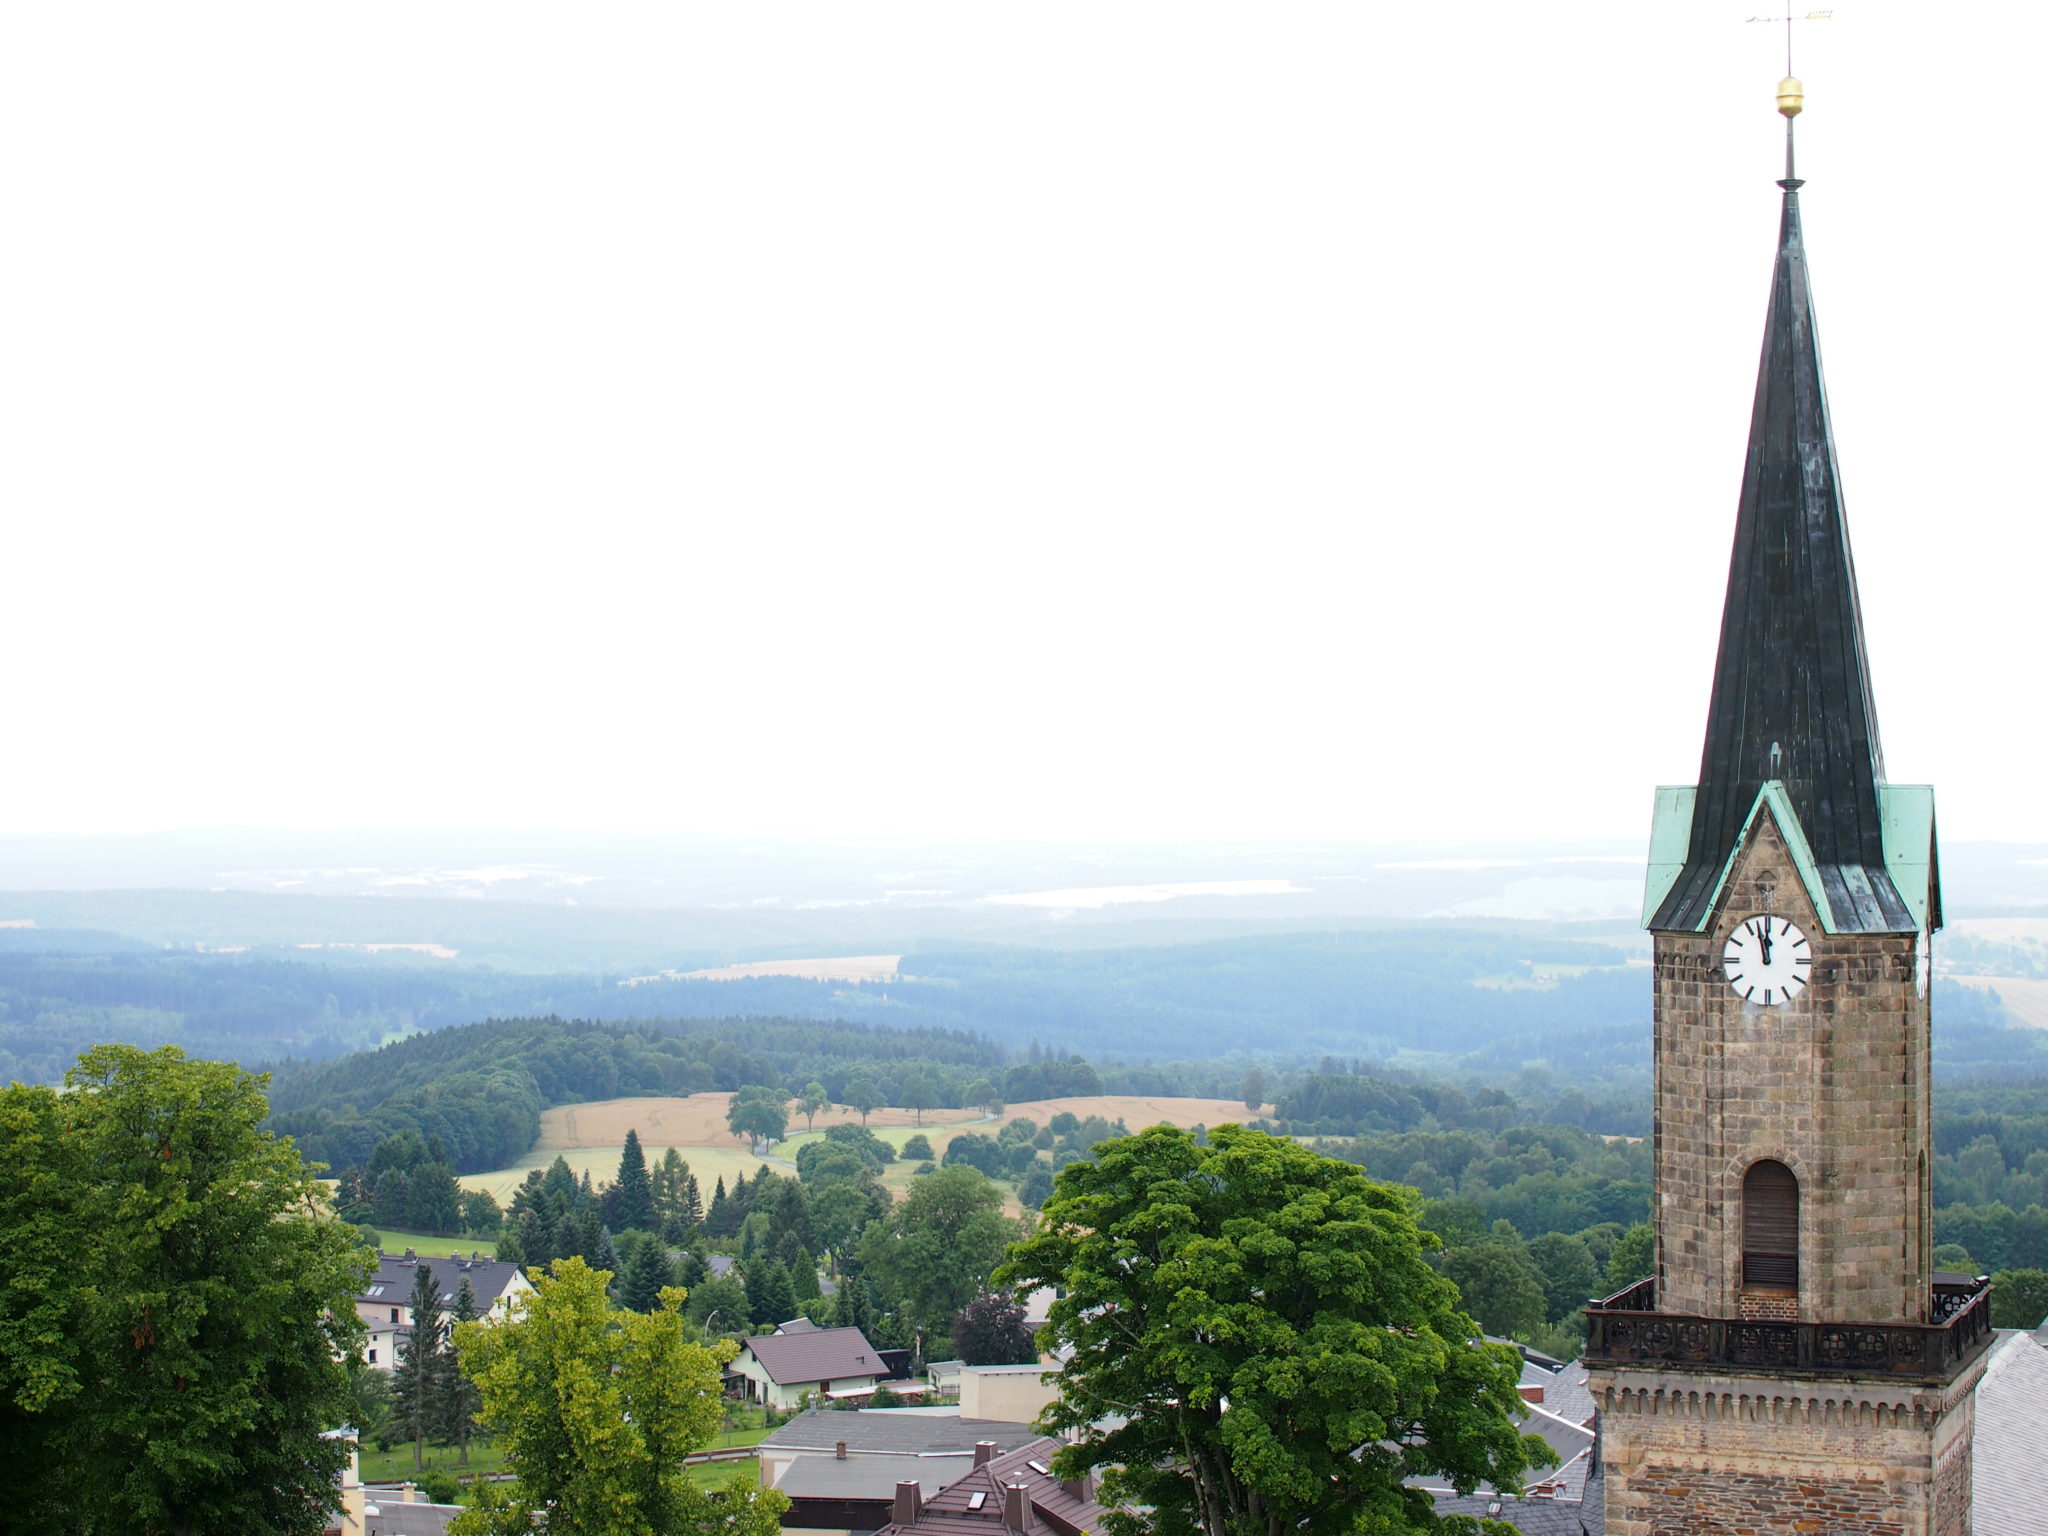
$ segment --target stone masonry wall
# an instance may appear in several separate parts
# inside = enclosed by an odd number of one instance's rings
[[[1606,1475],[1606,1529],[1610,1536],[1935,1536],[1970,1536],[1969,1453],[1978,1362],[1946,1386],[1800,1381],[1687,1372],[1596,1371],[1588,1383],[1601,1410],[1602,1454]]]
[[[1785,1162],[1801,1185],[1799,1319],[1844,1322],[1926,1321],[1930,1283],[1928,1011],[1917,986],[1916,935],[1830,935],[1824,932],[1775,824],[1766,812],[1737,859],[1714,920],[1703,934],[1655,934],[1656,1171],[1659,1311],[1723,1317],[1741,1316],[1742,1186],[1748,1166],[1765,1157]],[[1727,984],[1721,958],[1728,936],[1740,922],[1761,911],[1789,917],[1808,936],[1814,959],[1811,984],[1791,1002],[1770,1008],[1741,1000]]]

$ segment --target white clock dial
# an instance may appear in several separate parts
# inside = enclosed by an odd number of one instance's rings
[[[1730,985],[1741,998],[1767,1006],[1781,1005],[1797,995],[1810,981],[1812,958],[1808,939],[1794,924],[1781,916],[1759,915],[1744,920],[1729,937],[1724,949],[1724,965]]]

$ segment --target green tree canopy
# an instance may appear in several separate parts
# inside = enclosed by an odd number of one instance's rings
[[[481,1397],[480,1420],[496,1432],[516,1481],[508,1486],[477,1485],[474,1506],[451,1522],[451,1536],[532,1536],[534,1510],[546,1510],[550,1536],[657,1536],[716,1531],[728,1536],[779,1536],[779,1515],[789,1503],[778,1491],[751,1486],[742,1473],[715,1495],[691,1482],[682,1465],[684,1455],[709,1443],[719,1429],[721,1362],[732,1354],[688,1342],[680,1312],[683,1294],[671,1287],[651,1314],[614,1311],[606,1301],[607,1276],[570,1257],[536,1280],[536,1293],[508,1320],[459,1326],[455,1346]]]
[[[956,1317],[985,1285],[1015,1232],[1015,1225],[1001,1215],[1001,1193],[981,1172],[959,1164],[918,1180],[905,1198],[865,1229],[857,1249],[865,1273],[903,1300],[927,1339],[948,1337]]]
[[[68,1091],[13,1085],[0,1094],[0,1443],[9,1447],[4,1524],[18,1532],[318,1532],[326,1526],[347,1445],[321,1436],[351,1414],[351,1366],[361,1346],[355,1303],[372,1267],[352,1229],[326,1215],[326,1194],[290,1142],[263,1132],[265,1080],[225,1063],[189,1060],[178,1050],[106,1046],[87,1051],[66,1078]]]
[[[730,1100],[726,1118],[729,1128],[734,1135],[748,1141],[775,1141],[786,1135],[788,1121],[787,1098],[780,1090],[750,1085],[741,1088]]]
[[[642,1146],[635,1129],[629,1127],[621,1155],[616,1183],[616,1215],[613,1225],[619,1230],[653,1230],[656,1224],[652,1182]]]
[[[2034,1268],[2000,1271],[1993,1276],[1992,1325],[2000,1328],[2035,1329],[2048,1315],[2048,1273]]]
[[[798,1107],[806,1118],[807,1130],[813,1127],[816,1112],[830,1104],[828,1092],[822,1083],[814,1080],[805,1085],[798,1097]]]
[[[857,1072],[847,1080],[844,1089],[844,1101],[861,1115],[864,1128],[869,1114],[885,1102],[881,1089],[873,1077],[865,1072]]]
[[[1457,1284],[1465,1309],[1492,1335],[1525,1338],[1544,1324],[1547,1305],[1543,1274],[1531,1260],[1526,1246],[1510,1224],[1501,1221],[1485,1239],[1449,1251],[1444,1258],[1444,1274]]]
[[[1055,1462],[1061,1476],[1102,1469],[1102,1502],[1121,1507],[1104,1521],[1115,1536],[1321,1536],[1444,1530],[1428,1494],[1402,1481],[1422,1473],[1467,1491],[1482,1481],[1514,1489],[1528,1466],[1550,1459],[1542,1441],[1517,1433],[1519,1357],[1509,1348],[1479,1344],[1450,1284],[1430,1269],[1406,1193],[1291,1142],[1236,1126],[1218,1127],[1204,1146],[1187,1132],[1163,1126],[1097,1146],[1095,1159],[1062,1169],[1038,1233],[1020,1244],[994,1278],[1000,1287],[1064,1286],[1051,1308],[1049,1336],[1074,1351],[1057,1375],[1062,1394],[1040,1423],[1080,1436]]]

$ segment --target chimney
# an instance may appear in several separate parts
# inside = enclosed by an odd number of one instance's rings
[[[1080,1501],[1085,1501],[1090,1497],[1088,1481],[1085,1477],[1080,1479],[1066,1479],[1061,1481],[1060,1485],[1063,1492],[1067,1497]]]
[[[978,1468],[986,1464],[994,1458],[998,1451],[997,1443],[993,1441],[979,1441],[974,1445],[973,1466]]]
[[[914,1524],[920,1516],[922,1503],[920,1482],[914,1481],[899,1481],[896,1486],[891,1515],[892,1522],[899,1527]]]
[[[1008,1529],[1019,1532],[1028,1532],[1031,1528],[1031,1509],[1027,1485],[1021,1482],[1007,1485],[1004,1489],[1004,1524]]]
[[[400,1501],[406,1503],[416,1502],[417,1496],[416,1484],[409,1482],[405,1482],[400,1485]]]
[[[847,1459],[848,1445],[846,1441],[840,1440],[835,1442],[835,1458],[842,1461]]]
[[[1544,1401],[1545,1389],[1541,1384],[1525,1384],[1518,1387],[1519,1395],[1524,1402],[1540,1405]]]

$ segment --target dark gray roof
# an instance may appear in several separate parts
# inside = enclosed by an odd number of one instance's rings
[[[1581,1502],[1547,1498],[1506,1498],[1495,1495],[1479,1494],[1464,1497],[1438,1496],[1434,1507],[1439,1515],[1459,1514],[1504,1521],[1527,1536],[1599,1536],[1604,1529],[1604,1517],[1597,1499]]]
[[[418,1267],[426,1266],[441,1289],[444,1303],[451,1306],[463,1278],[468,1278],[480,1311],[499,1299],[522,1267],[509,1261],[424,1257],[413,1259],[380,1254],[378,1268],[358,1300],[379,1305],[406,1305],[409,1301]]]
[[[2041,1470],[2044,1447],[2048,1447],[2048,1352],[2027,1332],[1999,1330],[1975,1396],[1975,1434],[1973,1450],[1973,1529],[1976,1536],[2038,1536],[2048,1515],[2044,1505]]]
[[[957,1414],[902,1413],[885,1410],[811,1410],[800,1413],[759,1443],[762,1450],[803,1450],[833,1453],[836,1442],[846,1441],[850,1452],[883,1453],[895,1456],[926,1456],[957,1453],[969,1455],[979,1441],[994,1441],[1000,1450],[1010,1450],[1039,1438],[1036,1430],[1026,1423],[964,1418]]]
[[[395,1494],[382,1495],[376,1490],[367,1490],[366,1505],[380,1510],[376,1515],[366,1515],[364,1536],[444,1536],[452,1519],[461,1512],[462,1506],[399,1502]]]
[[[910,1461],[900,1455],[850,1453],[844,1460],[831,1455],[801,1455],[791,1461],[774,1486],[792,1498],[891,1500],[900,1481],[917,1481],[928,1493],[972,1470],[971,1451],[938,1456],[922,1456]]]
[[[1595,1405],[1587,1386],[1587,1371],[1582,1362],[1572,1362],[1553,1373],[1540,1367],[1525,1365],[1521,1379],[1522,1386],[1541,1386],[1544,1396],[1540,1406],[1550,1413],[1575,1424],[1587,1425],[1595,1415]]]
[[[1919,926],[1887,869],[1879,790],[1885,774],[1822,372],[1795,180],[1788,180],[1753,411],[1716,666],[1686,864],[1648,925],[1656,930],[1695,930],[1705,923],[1723,871],[1766,781],[1781,781],[1808,846],[1838,932],[1907,932]],[[1938,896],[1930,924],[1939,927]]]
[[[744,1345],[776,1383],[787,1386],[887,1374],[888,1368],[877,1350],[856,1327],[748,1337]]]

